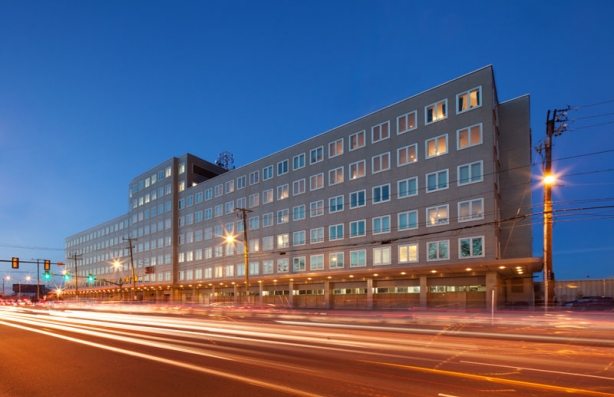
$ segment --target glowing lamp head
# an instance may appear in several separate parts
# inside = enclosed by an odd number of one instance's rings
[[[227,243],[231,243],[235,242],[235,237],[232,235],[227,235],[225,239]]]
[[[556,179],[556,178],[554,175],[550,174],[549,175],[545,175],[543,180],[545,185],[552,185],[555,183]]]

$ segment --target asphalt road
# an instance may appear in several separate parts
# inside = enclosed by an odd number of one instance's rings
[[[427,396],[448,397],[513,396],[614,396],[614,324],[611,313],[590,317],[557,317],[511,316],[504,322],[434,315],[427,320],[399,319],[388,321],[361,315],[316,317],[291,313],[261,316],[244,316],[233,313],[174,315],[114,313],[85,310],[24,311],[13,308],[0,308],[0,397],[107,396]]]

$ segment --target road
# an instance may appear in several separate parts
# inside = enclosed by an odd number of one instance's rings
[[[500,319],[435,315],[418,319],[394,318],[383,321],[378,317],[356,314],[345,317],[329,315],[316,317],[293,313],[246,316],[234,313],[167,315],[144,313],[135,314],[89,310],[25,310],[17,308],[0,308],[0,397],[107,396],[435,396],[440,397],[519,396],[614,396],[614,323],[612,312],[592,317],[564,315],[545,317],[522,314]]]

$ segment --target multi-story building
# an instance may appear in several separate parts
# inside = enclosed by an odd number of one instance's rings
[[[532,257],[531,202],[531,144],[528,95],[500,103],[490,65],[231,171],[188,154],[169,160],[134,178],[129,186],[129,213],[66,239],[67,272],[78,275],[68,285],[67,294],[99,299],[121,299],[120,289],[133,291],[133,280],[138,300],[200,303],[244,301],[248,282],[251,302],[281,304],[293,307],[444,307],[481,308],[533,302],[532,273],[541,270],[541,259]],[[244,256],[243,241],[247,234],[248,255]],[[232,243],[225,238],[230,234],[236,237]],[[97,280],[87,283],[89,273]]]

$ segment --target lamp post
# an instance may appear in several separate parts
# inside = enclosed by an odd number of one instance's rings
[[[543,179],[544,185],[544,245],[543,249],[544,259],[544,299],[545,311],[548,311],[548,307],[550,306],[550,301],[553,297],[549,290],[554,286],[551,285],[552,275],[552,229],[553,225],[552,214],[552,187],[555,181],[555,177],[551,174],[550,163],[548,160],[546,164],[547,168]]]
[[[2,294],[3,298],[5,295],[5,280],[10,281],[11,277],[7,275],[8,276],[3,277],[3,281]]]
[[[248,225],[246,214],[253,211],[243,208],[236,208],[235,210],[236,214],[242,218],[243,222],[243,240],[244,262],[245,283],[246,287],[246,300],[249,305],[249,245],[247,233]],[[227,242],[230,243],[234,241],[234,236],[229,236],[225,238]]]

